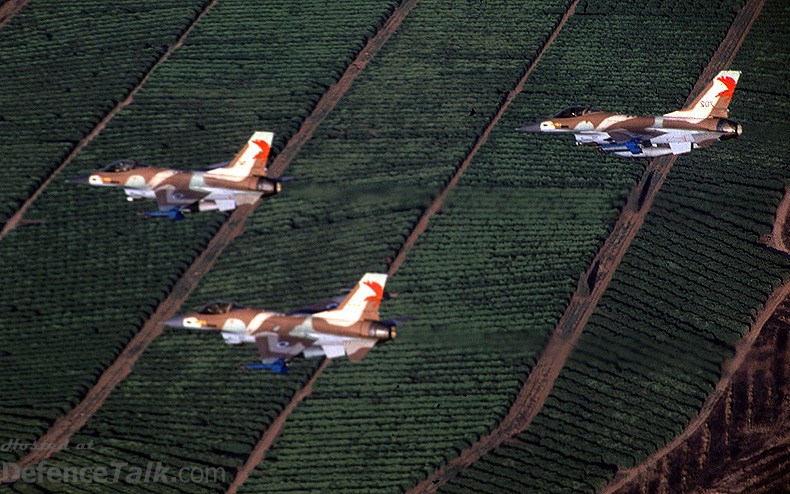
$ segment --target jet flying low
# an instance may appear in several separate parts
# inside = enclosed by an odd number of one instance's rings
[[[677,155],[689,152],[693,149],[706,147],[716,142],[736,138],[742,134],[742,126],[728,118],[728,108],[741,72],[728,70],[719,72],[695,100],[683,109],[660,116],[631,116],[594,110],[585,106],[567,108],[550,119],[526,125],[515,130],[521,132],[555,134],[569,133],[574,135],[577,145],[593,146],[603,153],[632,158],[653,157],[671,154]]]
[[[169,319],[164,324],[171,327],[215,331],[220,333],[227,344],[255,343],[261,357],[261,363],[247,365],[247,369],[264,369],[287,374],[287,362],[297,356],[311,357],[324,356],[331,359],[346,356],[352,361],[360,361],[375,344],[396,339],[396,325],[405,319],[380,320],[379,313],[380,301],[388,296],[384,291],[387,275],[367,272],[347,295],[333,298],[287,313],[254,309],[230,302],[216,302],[205,306],[195,312]]]
[[[266,165],[274,134],[270,132],[255,132],[246,144],[231,161],[201,170],[188,171],[167,169],[144,164],[128,159],[118,160],[93,173],[70,179],[70,183],[90,185],[100,187],[122,187],[129,201],[155,199],[160,210],[143,213],[146,216],[162,216],[174,219],[183,219],[183,213],[189,211],[232,210],[241,204],[251,204],[262,197],[274,195],[280,192],[282,179],[268,177]]]

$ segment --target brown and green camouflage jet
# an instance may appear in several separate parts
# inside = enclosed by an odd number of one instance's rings
[[[605,153],[611,153],[619,156],[636,158],[688,153],[693,149],[706,147],[718,141],[736,138],[742,134],[742,125],[728,119],[728,107],[740,75],[740,71],[721,71],[692,103],[683,109],[660,116],[630,116],[593,110],[588,107],[572,107],[564,110],[548,120],[519,127],[516,131],[536,133],[572,133],[578,145],[592,146]]]
[[[248,365],[248,369],[266,369],[281,373],[287,373],[287,361],[301,354],[305,357],[325,356],[331,358],[346,356],[352,361],[359,361],[378,343],[395,339],[397,319],[381,321],[379,315],[379,305],[385,295],[386,274],[367,273],[346,296],[338,297],[287,313],[253,309],[230,302],[217,302],[207,305],[195,312],[169,319],[165,324],[171,327],[218,331],[228,344],[255,343],[261,356],[261,363]]]
[[[125,159],[116,161],[96,172],[69,180],[70,183],[85,184],[101,187],[122,187],[129,201],[156,199],[160,211],[146,212],[145,216],[163,216],[181,220],[185,211],[231,210],[242,204],[250,204],[262,197],[277,194],[281,188],[280,180],[267,177],[266,163],[273,139],[273,132],[256,132],[234,158],[230,161],[205,170],[188,171],[167,169],[146,165],[133,160]]]

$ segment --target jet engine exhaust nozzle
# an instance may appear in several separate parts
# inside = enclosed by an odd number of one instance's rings
[[[395,325],[390,326],[379,323],[374,323],[369,330],[369,336],[375,338],[382,340],[392,340],[396,338],[397,332]]]
[[[721,137],[718,139],[722,141],[736,138],[742,135],[743,131],[742,125],[738,123],[731,120],[723,119],[718,122],[717,127],[717,131],[722,133]]]

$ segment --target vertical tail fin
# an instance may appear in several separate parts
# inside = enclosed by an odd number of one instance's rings
[[[665,117],[675,117],[698,118],[702,119],[710,117],[727,118],[729,102],[732,98],[736,85],[741,74],[741,71],[721,71],[717,75],[694,101],[686,107],[681,110],[666,114]]]
[[[274,135],[272,132],[259,132],[254,133],[253,135],[227,166],[214,169],[205,173],[208,175],[214,175],[240,180],[252,175],[257,176],[266,176],[266,164],[271,147]]]
[[[380,303],[384,294],[384,288],[387,278],[387,274],[371,273],[366,273],[347,296],[343,300],[337,308],[329,311],[325,311],[314,314],[314,317],[320,317],[332,319],[337,319],[349,321],[354,321],[366,319],[375,320],[379,319],[379,309]]]

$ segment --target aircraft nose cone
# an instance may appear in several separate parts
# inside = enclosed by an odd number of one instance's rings
[[[89,176],[91,175],[82,175],[66,180],[67,183],[74,184],[82,184],[86,185],[89,184]]]
[[[183,320],[184,318],[180,316],[170,318],[162,323],[166,326],[176,328],[183,328]]]
[[[533,133],[539,132],[541,131],[540,127],[540,123],[531,123],[533,124],[528,124],[521,127],[514,129],[518,132]]]

